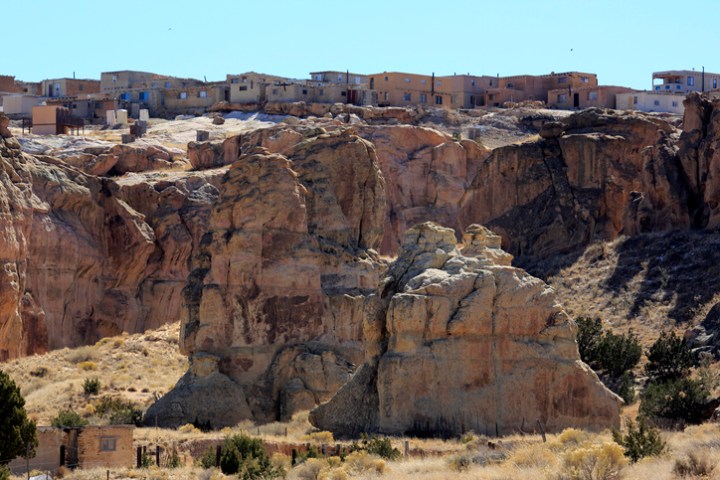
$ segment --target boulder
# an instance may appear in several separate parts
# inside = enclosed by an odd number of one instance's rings
[[[509,264],[509,257],[498,254],[498,238],[482,226],[470,226],[461,250],[456,249],[455,231],[425,222],[408,230],[399,255],[376,293],[368,299],[365,333],[365,362],[333,398],[310,412],[310,421],[315,427],[341,435],[354,436],[362,432],[405,435],[455,436],[468,431],[489,435],[508,434],[533,428],[537,420],[550,432],[569,427],[597,430],[620,427],[619,408],[622,401],[605,387],[592,370],[580,360],[575,339],[575,324],[558,304],[551,288],[540,280]]]

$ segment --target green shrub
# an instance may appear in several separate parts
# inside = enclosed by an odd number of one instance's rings
[[[585,317],[581,317],[576,320],[578,326],[577,341],[581,359],[595,370],[604,372],[613,379],[618,379],[631,370],[638,364],[642,355],[642,349],[636,335],[631,331],[627,334],[618,335],[611,332],[603,332],[600,319],[592,319]]]
[[[563,463],[560,475],[558,476],[559,480],[617,480],[620,476],[622,468],[627,464],[627,460],[623,455],[623,449],[615,442],[606,442],[601,444],[592,444],[578,447],[567,452],[563,455]]]
[[[710,393],[705,385],[700,381],[689,378],[681,378],[676,380],[657,383],[650,383],[642,394],[639,412],[641,417],[679,424],[687,423],[698,424],[706,419],[705,408]]]
[[[142,410],[137,407],[134,403],[117,398],[107,397],[103,397],[98,403],[95,410],[96,414],[101,417],[107,418],[111,425],[116,425],[133,424],[137,426],[141,426],[142,416]]]
[[[57,416],[50,422],[53,427],[81,427],[87,425],[88,421],[82,418],[78,413],[71,409],[59,411]]]
[[[640,459],[649,456],[656,456],[661,454],[665,451],[666,445],[662,439],[659,430],[647,424],[645,420],[641,418],[637,423],[628,420],[627,431],[624,435],[621,432],[613,431],[613,440],[624,448],[625,455],[635,463]]]
[[[393,448],[389,438],[379,438],[372,435],[363,434],[361,437],[360,443],[355,442],[351,445],[350,450],[351,452],[364,451],[370,454],[375,455],[388,460],[395,460],[401,457],[401,453],[397,448]]]
[[[96,376],[92,378],[86,378],[83,383],[83,391],[86,396],[95,395],[99,393],[101,385],[99,380]]]
[[[284,471],[272,465],[266,453],[261,440],[252,438],[243,434],[227,437],[224,442],[222,448],[220,462],[220,468],[225,475],[236,474],[242,479],[247,480],[259,478],[275,478],[284,476]]]
[[[216,450],[212,447],[208,447],[201,456],[196,462],[197,465],[201,467],[207,469],[216,467]]]
[[[0,464],[0,480],[10,480],[11,476],[11,472],[7,466],[3,465]]]
[[[674,332],[668,335],[666,332],[662,332],[657,340],[650,348],[646,354],[648,362],[644,370],[652,382],[664,382],[678,379],[687,375],[692,367],[696,365],[692,352],[685,339],[676,336]]]

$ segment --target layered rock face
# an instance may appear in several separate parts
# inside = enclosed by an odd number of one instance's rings
[[[214,426],[231,425],[244,418],[267,420],[288,416],[298,409],[308,409],[329,398],[349,377],[355,364],[362,360],[362,307],[365,294],[374,289],[382,270],[374,249],[380,242],[385,206],[384,183],[372,145],[346,131],[309,138],[297,145],[287,157],[262,150],[239,158],[224,174],[218,187],[219,192],[184,292],[188,312],[182,328],[181,348],[190,355],[191,369],[172,391],[147,412],[147,422],[176,426],[198,418],[210,420]]]
[[[679,132],[666,122],[646,115],[590,109],[570,116],[561,123],[547,124],[540,133],[542,140],[495,149],[487,162],[482,164],[461,202],[459,223],[466,225],[476,222],[487,225],[504,237],[504,247],[513,254],[545,256],[582,246],[594,239],[614,239],[617,235],[690,226],[691,219],[687,209],[689,192],[684,173],[678,164],[675,144]]]
[[[597,377],[579,358],[574,333],[574,324],[557,303],[552,291],[544,282],[510,265],[511,256],[499,249],[501,239],[485,228],[475,225],[467,227],[461,252],[456,249],[454,230],[426,223],[409,229],[405,235],[400,254],[376,294],[368,298],[366,306],[365,343],[366,360],[353,377],[331,400],[311,412],[310,421],[318,428],[345,435],[356,435],[361,432],[379,432],[388,434],[455,435],[469,430],[487,434],[508,434],[534,425],[538,419],[551,432],[568,427],[599,429],[619,426],[619,398],[604,387]]]

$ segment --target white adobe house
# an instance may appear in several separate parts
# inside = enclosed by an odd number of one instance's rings
[[[712,73],[703,71],[687,70],[670,70],[672,71],[653,72],[653,92],[660,93],[681,93],[686,94],[694,91],[701,92],[705,92],[719,88],[720,80],[720,74]]]

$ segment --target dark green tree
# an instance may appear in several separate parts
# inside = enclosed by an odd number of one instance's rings
[[[5,373],[0,370],[0,465],[6,465],[12,459],[18,456],[26,457],[28,450],[28,444],[30,457],[35,456],[35,449],[38,444],[37,432],[35,423],[28,418],[25,408],[25,400],[21,395],[20,390],[11,378]]]
[[[637,424],[628,420],[627,431],[624,435],[618,431],[612,431],[613,440],[625,449],[625,455],[635,463],[640,459],[649,456],[657,456],[661,454],[665,451],[666,445],[662,439],[659,430],[649,425],[641,418]]]
[[[672,424],[681,424],[685,423],[698,424],[703,422],[707,417],[705,410],[710,392],[702,382],[691,378],[680,378],[670,381],[650,383],[641,396],[641,402],[639,412],[640,416],[645,418],[668,422]]]
[[[227,475],[236,474],[243,480],[249,480],[259,478],[275,478],[284,476],[284,472],[273,467],[260,439],[255,439],[243,434],[229,436],[225,439],[222,447],[220,461],[220,467],[222,472]]]
[[[697,364],[691,350],[685,339],[676,336],[674,332],[670,334],[663,331],[657,340],[646,353],[648,360],[645,370],[651,382],[663,382],[675,380],[688,375],[690,369]]]

